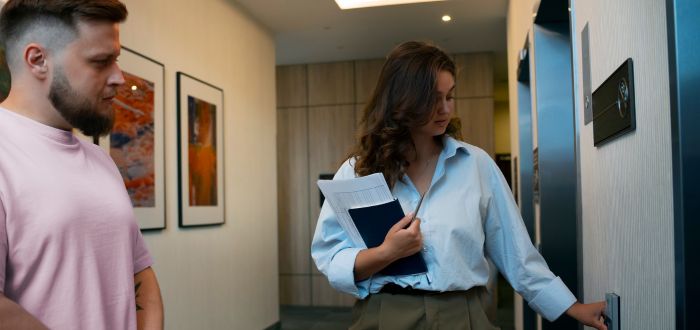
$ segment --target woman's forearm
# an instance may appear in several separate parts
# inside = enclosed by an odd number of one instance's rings
[[[379,247],[363,250],[359,252],[355,260],[354,269],[354,277],[355,281],[360,281],[368,278],[383,269],[395,260],[395,259],[380,246]]]

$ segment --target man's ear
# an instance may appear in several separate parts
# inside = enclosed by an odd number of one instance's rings
[[[32,43],[26,46],[23,56],[23,63],[28,69],[29,73],[37,78],[42,80],[47,78],[49,73],[47,52],[45,48],[37,44]]]

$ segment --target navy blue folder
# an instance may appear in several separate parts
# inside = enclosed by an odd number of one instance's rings
[[[359,232],[368,248],[376,247],[382,244],[390,228],[405,216],[403,211],[399,202],[396,199],[390,202],[373,206],[350,209],[348,211]],[[392,276],[416,274],[427,272],[427,266],[422,256],[419,252],[415,254],[395,261],[379,272],[379,274]]]

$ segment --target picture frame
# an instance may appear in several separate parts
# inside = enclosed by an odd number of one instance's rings
[[[165,73],[164,64],[122,45],[119,63],[125,82],[118,90],[113,104],[115,120],[112,130],[107,136],[94,139],[113,159],[125,183],[139,227],[142,231],[166,229],[164,146],[164,93]]]
[[[182,72],[177,72],[177,110],[178,176],[179,227],[191,227],[221,225],[225,224],[224,173],[224,151],[223,130],[224,108],[224,94],[222,89],[199,79]]]

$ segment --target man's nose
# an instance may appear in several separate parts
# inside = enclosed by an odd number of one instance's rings
[[[110,75],[108,79],[108,85],[117,86],[124,85],[125,81],[123,74],[117,63],[115,63],[113,67],[112,73]]]

